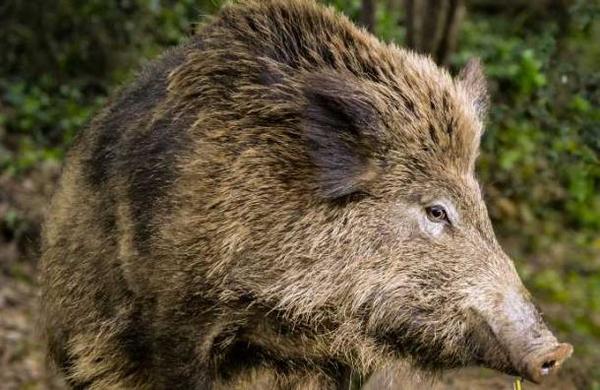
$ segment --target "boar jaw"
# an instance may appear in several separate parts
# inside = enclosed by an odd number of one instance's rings
[[[535,383],[539,383],[548,375],[556,371],[561,365],[572,353],[573,349],[570,344],[559,343],[544,323],[539,313],[530,301],[517,291],[512,290],[498,298],[494,310],[474,309],[483,319],[491,331],[494,337],[488,337],[483,348],[491,348],[487,351],[483,351],[484,364],[490,367],[512,375],[518,375]],[[495,351],[490,352],[495,349],[499,349],[504,352]],[[489,344],[499,344],[493,346]]]

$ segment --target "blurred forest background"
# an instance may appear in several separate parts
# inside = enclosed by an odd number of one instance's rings
[[[454,73],[472,56],[480,57],[486,65],[493,101],[478,168],[497,233],[553,328],[575,347],[575,357],[569,361],[554,388],[600,389],[600,6],[597,0],[335,0],[327,1],[382,38],[430,55]],[[140,65],[192,34],[196,24],[219,8],[219,0],[2,0],[0,10],[0,388],[49,388],[56,382],[43,371],[41,352],[33,334],[36,290],[35,265],[41,217],[59,173],[61,161],[75,134],[82,128],[116,88],[131,79]],[[509,388],[510,383],[490,371],[478,370],[463,374],[461,381],[445,379],[447,386],[457,388]]]

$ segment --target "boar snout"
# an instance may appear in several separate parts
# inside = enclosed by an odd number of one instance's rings
[[[571,345],[566,343],[558,343],[555,341],[549,340],[549,342],[545,343],[542,347],[533,351],[525,356],[521,362],[521,374],[524,378],[536,383],[540,383],[544,378],[546,376],[556,371],[560,366],[572,353],[573,349]]]
[[[505,352],[508,361],[502,362],[494,361],[494,357],[486,363],[493,368],[507,364],[507,366],[500,369],[511,375],[519,375],[526,379],[535,383],[540,383],[547,376],[557,371],[561,364],[573,353],[573,347],[566,343],[559,343],[543,321],[541,315],[531,302],[521,292],[511,291],[487,302],[494,302],[489,309],[475,308],[492,331],[494,343],[499,343],[494,347]],[[503,355],[502,360],[506,359]]]

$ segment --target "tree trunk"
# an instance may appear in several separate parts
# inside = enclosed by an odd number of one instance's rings
[[[425,54],[430,54],[436,62],[443,65],[448,62],[449,56],[456,47],[459,29],[465,11],[464,0],[405,0],[407,37],[406,45],[416,51]]]
[[[375,0],[362,0],[362,3],[360,17],[360,23],[371,32],[375,31],[374,30],[375,22]]]
[[[465,8],[463,0],[449,0],[449,7],[447,11],[447,19],[444,25],[444,29],[441,36],[441,40],[437,48],[435,57],[438,63],[443,64],[448,63],[449,57],[456,48],[460,26],[464,17],[465,12]]]

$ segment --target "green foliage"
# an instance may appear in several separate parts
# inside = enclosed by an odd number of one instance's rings
[[[590,240],[594,239],[600,226],[600,150],[598,142],[600,138],[600,96],[597,89],[599,79],[595,73],[582,71],[569,52],[573,43],[581,47],[582,34],[572,43],[570,35],[562,36],[553,28],[520,38],[509,23],[505,25],[475,18],[465,25],[464,43],[469,49],[457,54],[455,60],[459,64],[474,53],[478,53],[488,65],[487,69],[491,80],[495,104],[490,115],[490,123],[483,144],[484,153],[481,160],[481,174],[484,180],[502,190],[502,195],[520,211],[512,230],[503,213],[495,214],[509,233],[525,234],[535,243],[542,226],[547,230],[543,232],[547,238],[550,229],[555,237],[577,231]],[[580,55],[579,60],[587,60]],[[556,225],[551,229],[546,225]]]
[[[6,0],[0,18],[0,33],[4,38],[1,43],[3,59],[0,63],[0,70],[3,75],[17,75],[31,80],[48,73],[63,83],[83,80],[99,87],[105,87],[106,82],[114,81],[114,76],[139,63],[140,57],[163,46],[178,43],[184,35],[191,32],[192,22],[200,20],[200,15],[214,11],[219,1],[175,0],[119,0],[115,1],[93,0],[80,1],[74,0],[46,0],[42,8],[38,2]]]
[[[81,129],[102,104],[111,89],[127,78],[143,59],[157,54],[165,47],[179,42],[192,31],[194,22],[201,20],[201,15],[214,11],[218,6],[219,1],[133,0],[105,1],[48,0],[43,8],[36,2],[9,0],[2,7],[0,18],[0,35],[6,38],[0,44],[0,168],[14,174],[25,172],[46,159],[61,159],[77,131]]]

